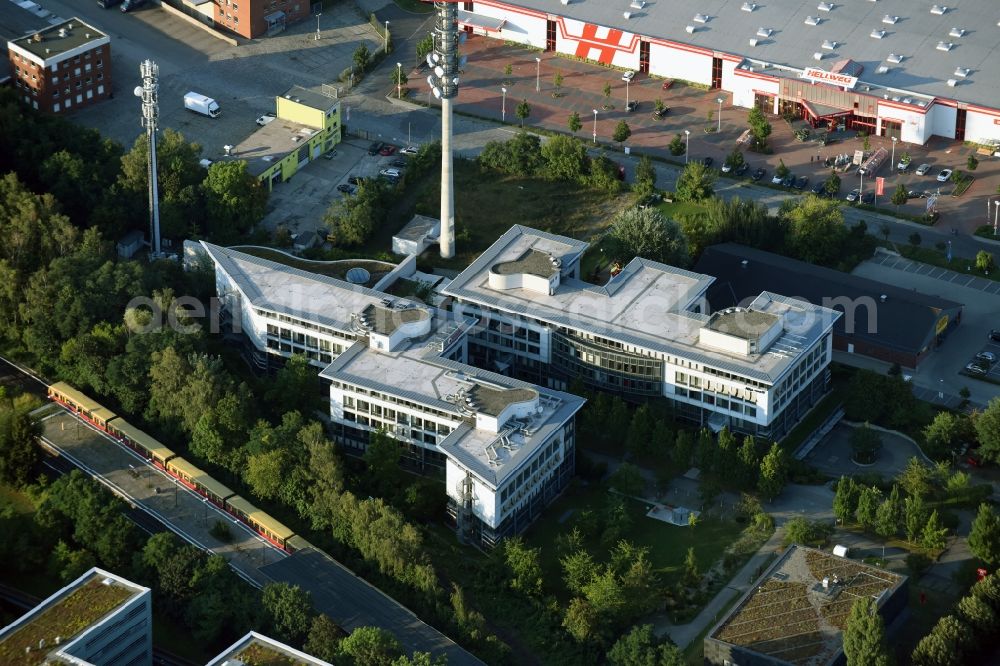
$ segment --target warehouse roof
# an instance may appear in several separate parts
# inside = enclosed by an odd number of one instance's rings
[[[765,2],[738,0],[672,0],[668,2],[641,2],[590,0],[561,5],[553,0],[503,0],[507,4],[547,13],[556,13],[598,25],[800,69],[819,66],[827,69],[838,59],[849,58],[865,68],[860,77],[863,83],[994,106],[998,105],[995,90],[1000,84],[1000,42],[995,35],[999,16],[996,0],[947,0],[937,3],[894,0],[819,3],[800,0],[769,0]],[[570,31],[569,37],[578,36],[579,26],[560,26],[560,34]],[[958,67],[970,69],[967,77],[956,77],[955,72]],[[892,54],[903,56],[902,63],[892,63],[886,59]],[[938,42],[953,44],[949,51],[938,50]],[[822,48],[826,40],[837,43],[834,49]],[[887,73],[875,73],[880,65],[888,66]],[[949,87],[948,79],[957,79],[959,87]],[[947,8],[943,13],[931,12],[934,6]],[[757,34],[761,28],[771,32],[765,38]],[[813,58],[816,53],[826,54],[819,63]],[[885,31],[879,38],[872,36],[873,31]],[[507,26],[514,29],[517,20],[509,20]],[[831,6],[829,11],[820,10],[819,5]]]
[[[841,272],[733,243],[726,243],[709,247],[703,253],[695,268],[717,278],[707,293],[709,304],[715,311],[742,304],[751,300],[763,290],[781,290],[812,303],[824,305],[845,314],[834,326],[834,333],[868,339],[879,346],[915,353],[920,352],[934,336],[942,316],[952,316],[963,307],[960,303]]]

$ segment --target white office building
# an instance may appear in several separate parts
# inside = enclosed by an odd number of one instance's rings
[[[470,363],[563,390],[577,377],[595,388],[637,398],[665,398],[674,404],[677,414],[718,431],[724,427],[774,439],[783,436],[827,390],[830,379],[831,330],[839,312],[764,291],[747,308],[732,308],[711,314],[704,294],[715,278],[637,258],[602,287],[580,280],[580,260],[589,244],[515,225],[442,291],[455,299],[454,313],[480,320],[468,343]]]
[[[218,295],[231,322],[240,327],[256,358],[287,356],[295,352],[307,354],[328,384],[330,417],[338,445],[362,453],[372,431],[381,430],[401,443],[408,466],[444,476],[451,512],[462,535],[483,546],[493,546],[500,538],[521,532],[567,484],[575,469],[575,415],[585,402],[579,397],[466,365],[467,339],[477,320],[332,278],[309,273],[236,251],[202,243],[215,265]]]
[[[150,590],[111,573],[95,567],[52,595],[26,614],[0,631],[0,664],[71,664],[75,666],[152,666],[152,623]]]

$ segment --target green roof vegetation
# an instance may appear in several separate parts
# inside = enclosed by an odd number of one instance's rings
[[[359,267],[368,270],[371,276],[369,284],[373,284],[380,278],[392,270],[394,265],[390,263],[376,260],[352,259],[329,261],[316,261],[294,257],[282,251],[256,246],[234,246],[232,249],[260,258],[301,270],[339,279],[345,280],[347,271],[352,268]]]
[[[299,666],[304,663],[302,660],[288,654],[280,652],[273,648],[255,641],[238,653],[235,657],[240,660],[247,666]]]
[[[104,585],[98,577],[86,583],[50,605],[19,629],[0,641],[0,662],[6,666],[36,666],[44,662],[48,653],[55,648],[54,638],[60,637],[63,644],[119,606],[135,592],[118,584]],[[46,648],[38,649],[39,641],[46,640]],[[29,646],[31,651],[25,652]]]

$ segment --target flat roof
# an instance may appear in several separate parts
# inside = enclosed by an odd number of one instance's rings
[[[390,335],[402,325],[428,319],[431,315],[428,311],[421,307],[388,308],[381,305],[370,304],[360,313],[363,321],[367,322],[375,333],[386,335]]]
[[[504,0],[504,4],[558,14],[606,27],[799,69],[818,66],[827,69],[838,60],[850,58],[865,68],[859,79],[868,84],[997,107],[996,89],[1000,84],[1000,41],[996,37],[998,14],[995,0],[945,0],[936,4],[949,8],[943,15],[931,14],[932,2],[915,3],[911,0],[881,0],[877,2],[832,2],[833,11],[819,11],[818,3],[799,0],[759,0],[753,12],[741,11],[745,0],[672,0],[668,2],[645,2],[642,9],[631,9],[625,0],[619,3],[594,0],[561,5],[551,0]],[[971,69],[966,79],[954,75],[957,66]],[[936,50],[940,41],[954,44],[950,52]],[[891,52],[904,57],[898,65],[886,60]],[[953,27],[966,29],[961,38],[948,35]],[[759,27],[772,30],[767,38],[756,37]],[[835,50],[822,49],[825,40],[838,42]],[[885,15],[900,17],[895,24],[882,23]],[[886,30],[881,39],[871,37],[872,30]],[[809,16],[820,19],[816,26],[804,23]],[[889,68],[888,73],[876,74],[877,67],[884,64]],[[818,63],[812,55],[818,51],[827,55]],[[947,86],[948,79],[959,79],[956,87]],[[705,17],[704,23],[694,19],[698,13]],[[750,39],[758,39],[756,46],[750,46]],[[695,28],[693,34],[686,31],[688,26]]]
[[[247,171],[255,177],[259,176],[291,153],[305,146],[307,141],[320,131],[313,127],[276,117],[273,121],[259,128],[234,147],[230,155],[218,157],[217,161],[227,161],[242,160],[247,162]]]
[[[859,597],[873,597],[879,607],[907,578],[861,562],[840,557],[812,548],[792,544],[763,575],[737,605],[709,634],[710,638],[797,665],[827,664],[842,650],[842,634],[851,606]]]
[[[699,271],[715,276],[716,280],[707,292],[709,304],[715,310],[744,305],[761,291],[783,289],[796,298],[827,306],[846,314],[834,324],[834,334],[866,339],[881,347],[916,353],[921,351],[937,333],[937,327],[942,317],[954,318],[964,308],[961,303],[857,276],[734,243],[726,243],[706,247],[695,268]],[[852,306],[853,312],[847,316],[846,306]]]
[[[29,612],[0,631],[0,662],[7,666],[34,666],[46,662],[52,651],[66,648],[75,637],[92,627],[120,607],[149,590],[101,569],[93,568],[82,576],[43,601]],[[43,639],[47,647],[39,650],[39,644]],[[59,646],[55,644],[56,636],[60,638]]]
[[[5,41],[18,39],[25,35],[45,28],[48,24],[46,17],[50,15],[48,11],[40,8],[30,11],[13,2],[0,3],[0,37]]]
[[[411,219],[394,237],[405,241],[420,242],[431,237],[437,237],[440,227],[440,223],[438,219],[422,215],[414,215]]]
[[[26,50],[42,60],[48,60],[68,51],[78,48],[90,42],[106,38],[106,34],[75,17],[12,41],[17,46]],[[65,30],[64,34],[60,35],[61,30]]]
[[[336,99],[328,96],[320,92],[308,89],[297,85],[294,85],[280,96],[295,102],[324,112],[336,107],[340,102]]]
[[[699,303],[715,278],[636,257],[615,277],[602,287],[564,276],[552,295],[522,288],[498,290],[489,286],[488,272],[495,264],[518,259],[530,248],[558,257],[565,270],[586,247],[587,243],[515,225],[442,290],[444,294],[522,316],[612,339],[642,348],[682,357],[706,365],[768,382],[775,381],[792,363],[798,349],[803,351],[819,339],[839,315],[832,310],[769,293],[761,301],[759,312],[767,307],[795,315],[797,345],[786,344],[783,353],[764,352],[746,357],[699,346],[699,332],[709,321],[708,315],[693,312],[689,309]]]
[[[512,260],[499,262],[491,268],[492,272],[503,275],[514,274],[529,274],[547,278],[557,273],[559,268],[553,261],[552,255],[533,248],[525,250],[519,257]]]
[[[739,308],[734,308],[712,314],[707,324],[707,328],[718,332],[748,340],[757,338],[778,321],[779,317],[774,314]]]
[[[327,662],[319,659],[278,641],[253,631],[251,631],[209,662],[206,666],[223,666],[229,660],[237,660],[229,664],[238,663],[243,664],[264,664],[286,666],[332,666]]]
[[[452,419],[462,423],[436,447],[487,482],[495,488],[556,429],[582,407],[585,401],[580,397],[538,386],[471,366],[440,358],[440,348],[434,343],[442,336],[432,333],[430,340],[411,341],[392,351],[370,349],[366,341],[357,342],[338,357],[320,373],[322,377],[393,395],[450,414]],[[497,417],[509,404],[537,400],[537,405],[530,417],[502,424],[500,433],[475,428],[475,413]],[[437,330],[450,335],[455,322],[444,311],[438,311]]]
[[[360,313],[370,306],[383,307],[388,304],[410,307],[422,307],[420,302],[394,296],[332,277],[310,272],[202,241],[203,246],[213,260],[220,265],[242,291],[253,306],[331,327],[343,332],[351,332],[352,316]],[[404,308],[394,308],[398,312]]]

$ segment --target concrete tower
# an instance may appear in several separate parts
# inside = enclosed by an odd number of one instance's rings
[[[457,23],[457,10],[454,2],[436,0],[434,4],[436,15],[433,52],[428,54],[427,61],[433,72],[427,79],[435,96],[441,103],[442,125],[442,158],[440,220],[441,229],[439,238],[441,258],[452,258],[455,250],[454,231],[454,208],[452,138],[452,99],[458,95],[458,72],[460,65],[457,54],[458,40]]]
[[[134,95],[142,99],[142,125],[146,128],[148,144],[148,189],[150,213],[151,249],[153,258],[161,256],[158,199],[158,185],[156,147],[156,135],[158,119],[158,65],[149,60],[141,62],[140,69],[143,84],[134,88]]]

